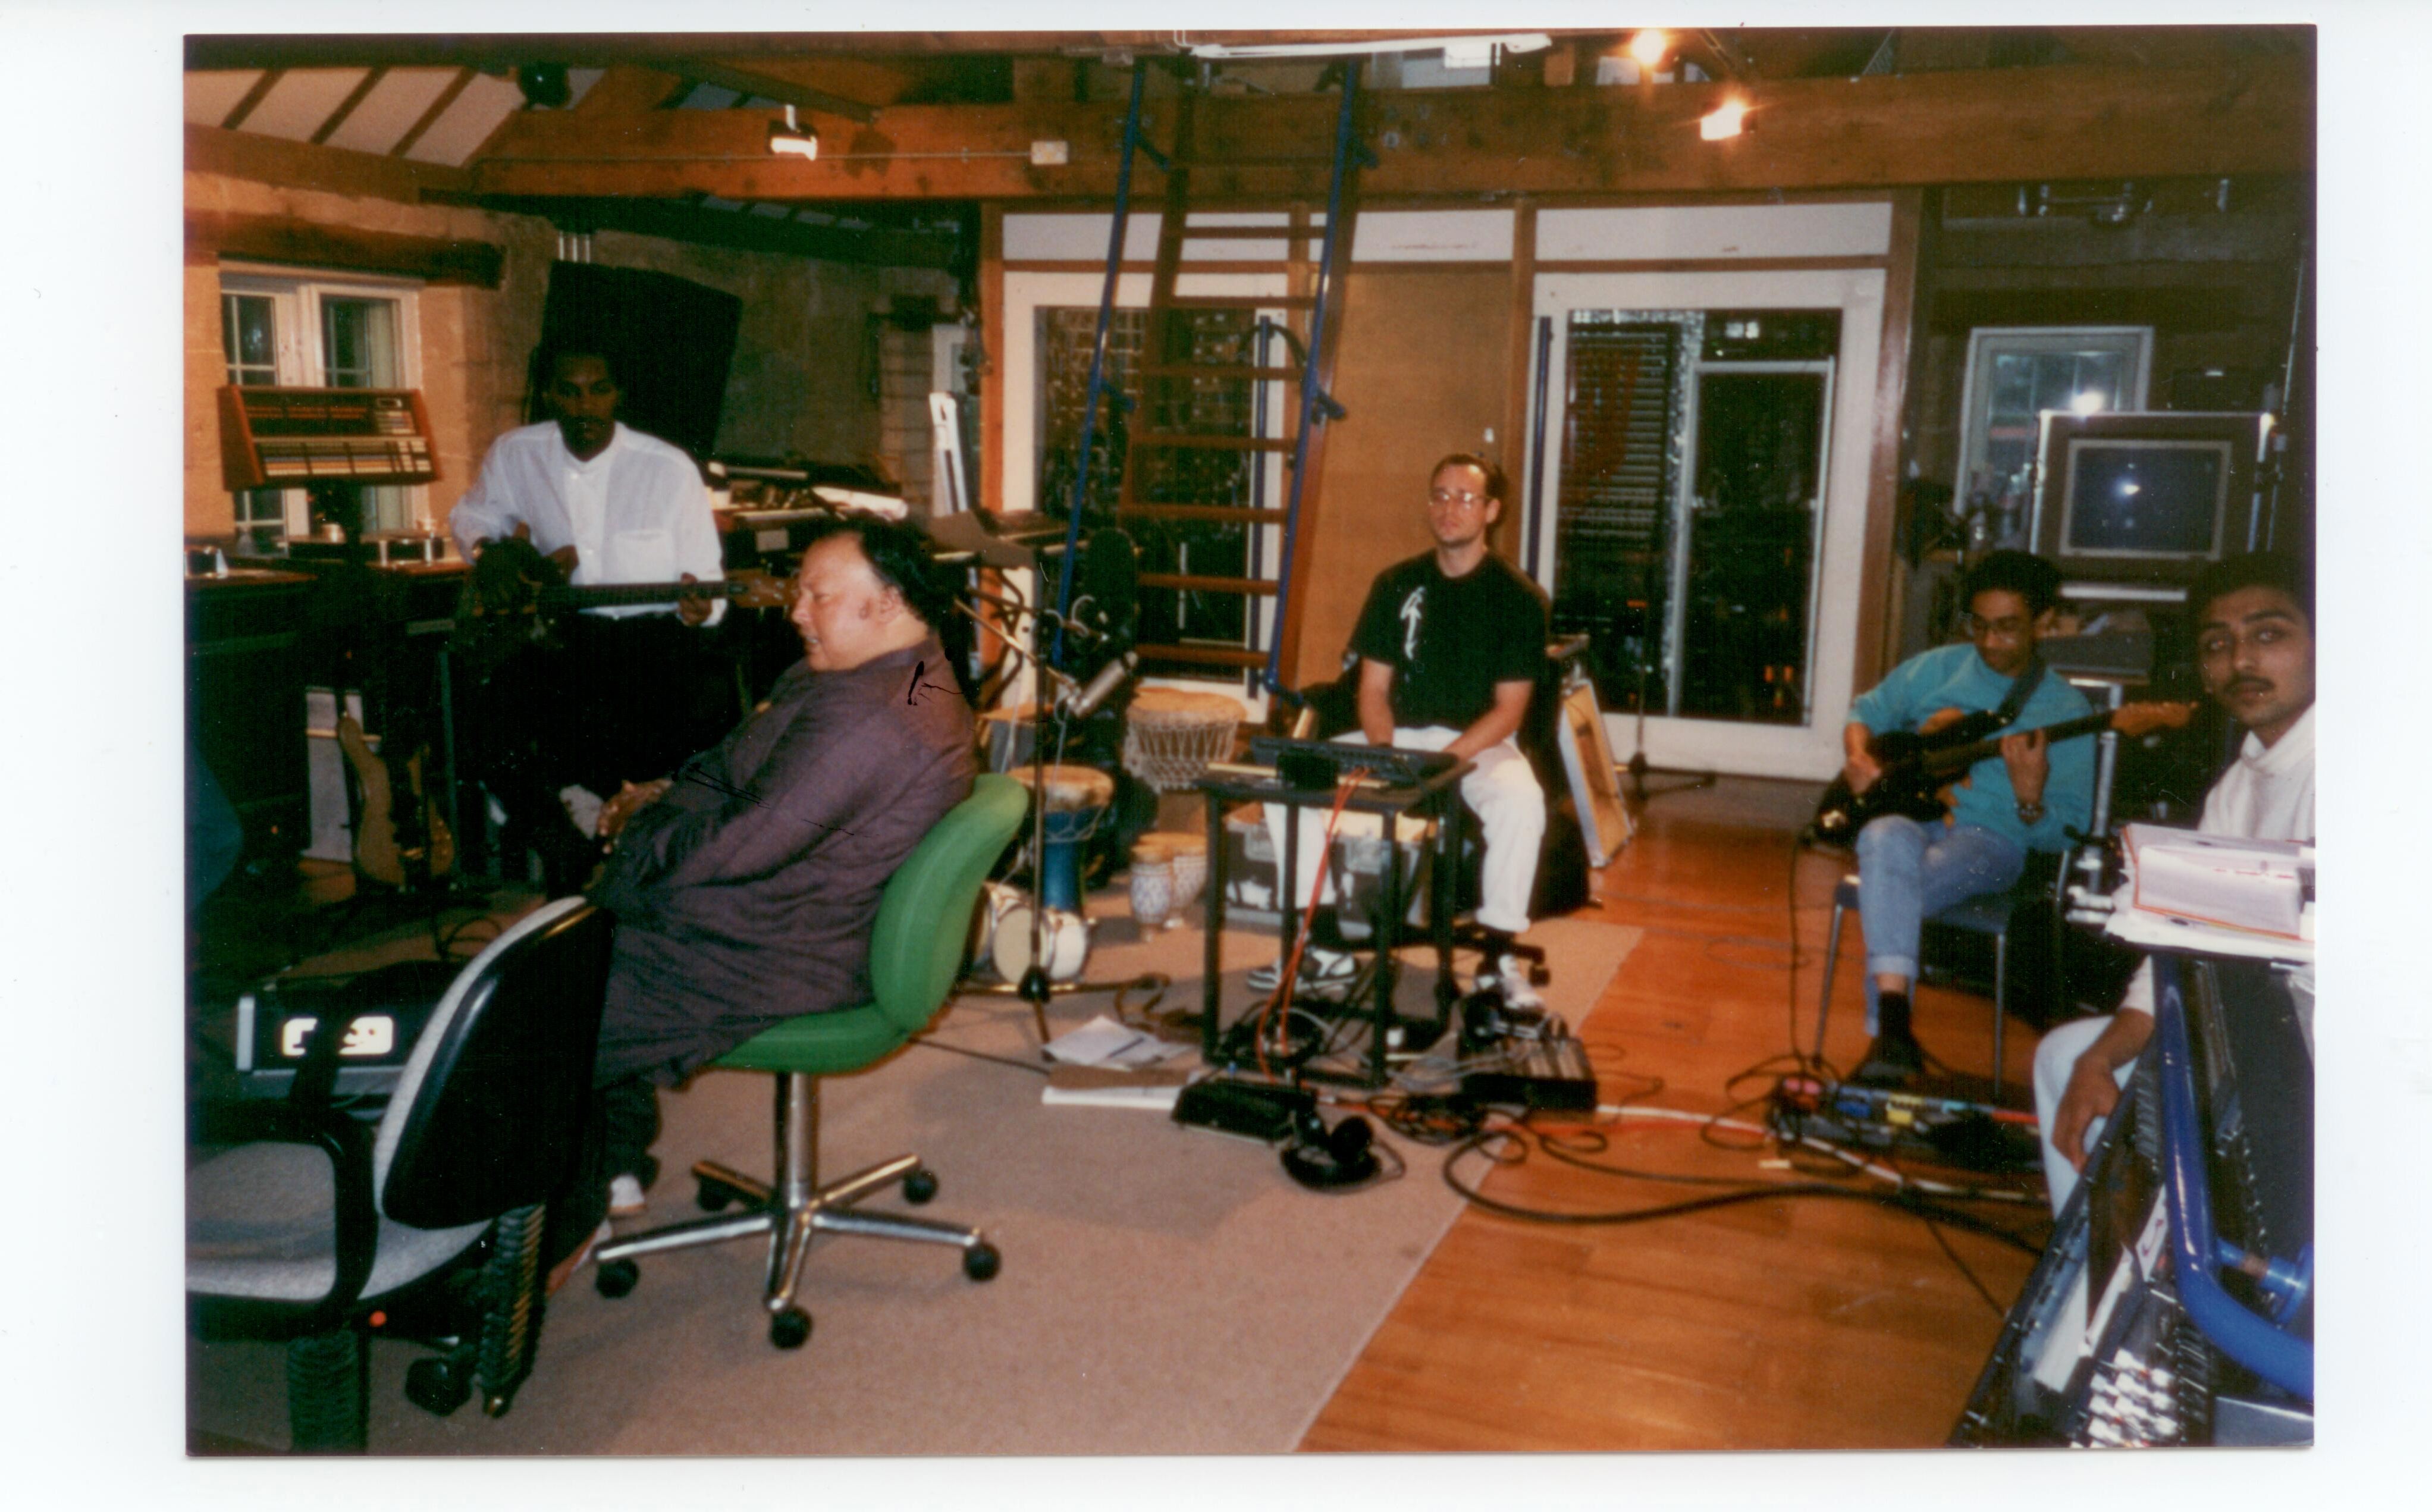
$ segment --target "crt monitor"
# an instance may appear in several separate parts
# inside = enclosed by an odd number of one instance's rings
[[[2231,462],[2229,442],[2215,440],[2140,440],[2080,437],[2067,448],[2057,553],[2064,558],[2094,557],[2215,560],[2220,558]]]
[[[2087,416],[2049,412],[2042,417],[2033,544],[2070,579],[2183,586],[2208,563],[2247,548],[2254,514],[2256,464],[2271,429],[2271,416],[2247,414],[2130,413]]]

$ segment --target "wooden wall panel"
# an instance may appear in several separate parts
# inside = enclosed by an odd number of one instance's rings
[[[1908,406],[1922,194],[1917,190],[1893,192],[1893,234],[1886,275],[1881,352],[1878,359],[1873,433],[1866,499],[1866,517],[1851,686],[1854,692],[1871,688],[1892,665],[1891,648],[1898,642],[1900,615],[1891,607],[1900,586],[1895,582],[1893,544],[1903,452],[1903,421]]]
[[[1425,503],[1427,465],[1448,450],[1483,450],[1512,469],[1516,458],[1506,450],[1513,296],[1510,269],[1400,267],[1357,266],[1345,281],[1346,310],[1336,370],[1338,397],[1350,413],[1327,439],[1325,509],[1307,549],[1312,554],[1298,664],[1286,674],[1296,686],[1331,678],[1346,647],[1371,580],[1386,566],[1429,548]],[[1508,501],[1505,523],[1497,530],[1496,546],[1510,554],[1517,525]]]

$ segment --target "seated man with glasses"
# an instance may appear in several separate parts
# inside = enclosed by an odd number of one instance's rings
[[[1476,982],[1518,1009],[1542,1007],[1526,969],[1510,949],[1526,928],[1547,813],[1544,793],[1515,739],[1545,663],[1548,619],[1545,597],[1527,577],[1490,550],[1488,533],[1501,516],[1505,484],[1500,469],[1478,456],[1455,452],[1432,468],[1427,514],[1435,548],[1386,569],[1372,586],[1350,645],[1359,659],[1357,704],[1361,738],[1370,745],[1444,752],[1474,763],[1460,790],[1478,818],[1484,848],[1478,924],[1487,936],[1485,963]],[[1326,996],[1357,976],[1349,958],[1312,947],[1300,966],[1304,987]],[[1326,814],[1304,808],[1298,856],[1322,857]],[[1266,818],[1279,856],[1283,853],[1284,808],[1271,805]],[[1272,991],[1280,968],[1264,968],[1250,975],[1253,990]],[[1331,875],[1322,883],[1321,904],[1332,901]]]
[[[2083,738],[2050,745],[2039,732],[2003,736],[1999,755],[1976,762],[1949,794],[1951,811],[1939,824],[1889,814],[1867,824],[1856,839],[1871,1045],[1853,1079],[1877,1085],[1904,1083],[1922,1068],[1923,1055],[1912,1030],[1910,992],[1917,976],[1922,920],[1968,897],[2002,892],[2018,880],[2030,850],[2064,852],[2069,829],[2089,824],[2095,742]],[[1907,660],[1854,703],[1845,733],[1845,778],[1861,794],[1883,773],[1869,747],[1874,736],[1898,730],[1933,735],[1972,711],[2003,714],[1999,730],[2028,733],[2092,712],[2083,694],[2046,668],[2036,653],[2037,637],[2051,633],[2061,582],[2055,567],[2024,552],[1999,551],[1979,561],[1961,580],[1968,643],[1934,648]]]

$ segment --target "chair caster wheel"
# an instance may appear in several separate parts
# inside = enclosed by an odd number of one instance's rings
[[[697,1205],[702,1211],[708,1213],[718,1213],[729,1207],[734,1199],[734,1195],[724,1186],[704,1179],[699,1184],[696,1195]]]
[[[811,1316],[802,1309],[790,1307],[771,1317],[768,1333],[769,1342],[777,1349],[789,1351],[801,1348],[810,1337],[813,1326]]]
[[[996,1276],[1001,1268],[1001,1254],[992,1245],[983,1242],[965,1249],[962,1264],[966,1277],[974,1282],[986,1282]]]
[[[916,1169],[904,1177],[902,1183],[903,1194],[906,1200],[914,1204],[925,1204],[934,1198],[939,1190],[938,1179],[935,1172],[924,1167]]]
[[[485,1416],[495,1419],[503,1417],[512,1405],[512,1395],[492,1392],[483,1394],[482,1410]]]
[[[596,1266],[595,1288],[602,1297],[613,1299],[624,1298],[633,1290],[639,1280],[638,1265],[632,1261],[622,1259],[600,1264]]]
[[[405,1388],[408,1399],[426,1411],[440,1417],[449,1416],[470,1397],[471,1387],[464,1369],[447,1358],[430,1357],[416,1360],[408,1368]]]

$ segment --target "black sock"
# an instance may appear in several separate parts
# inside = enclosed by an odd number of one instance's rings
[[[1495,964],[1503,956],[1512,952],[1516,943],[1515,936],[1498,930],[1485,929],[1481,931],[1483,938],[1482,951],[1490,967]]]
[[[1878,1039],[1913,1040],[1910,1001],[1907,993],[1883,991],[1878,993]]]

